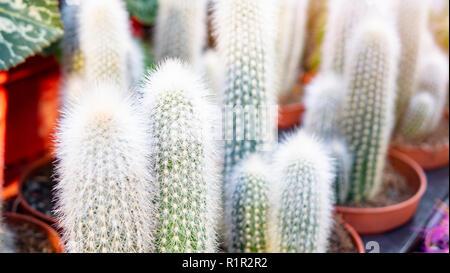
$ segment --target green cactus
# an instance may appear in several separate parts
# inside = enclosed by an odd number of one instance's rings
[[[239,161],[254,152],[266,151],[271,149],[271,145],[276,136],[276,116],[273,111],[276,105],[273,67],[274,61],[274,44],[270,42],[275,38],[273,26],[275,18],[273,12],[275,8],[274,1],[246,0],[220,0],[215,3],[214,12],[215,31],[217,36],[219,54],[224,62],[226,74],[225,78],[226,82],[225,90],[223,94],[224,136],[225,143],[224,180],[229,181],[233,166]]]
[[[397,23],[399,31],[401,46],[401,54],[399,68],[399,73],[397,82],[398,88],[397,94],[396,119],[397,125],[400,126],[403,118],[411,100],[417,89],[415,78],[416,79],[418,75],[419,54],[421,51],[421,47],[427,27],[429,12],[429,0],[399,0],[397,10]]]
[[[251,157],[243,161],[235,171],[230,184],[226,189],[227,202],[225,206],[225,210],[227,238],[226,243],[228,251],[234,253],[263,253],[268,251],[268,228],[269,210],[271,206],[269,200],[269,180],[265,174],[268,168],[259,155],[252,155]]]
[[[391,24],[375,19],[369,19],[357,30],[349,47],[347,65],[345,73],[346,93],[341,114],[340,130],[349,146],[353,160],[353,164],[351,176],[352,188],[348,199],[357,202],[372,198],[379,192],[382,181],[384,166],[394,120],[395,81],[397,76],[398,56],[399,45]]]
[[[200,60],[201,54],[206,41],[206,32],[207,0],[165,0],[159,2],[159,7],[156,25],[155,42],[154,46],[155,50],[155,61],[160,62],[168,58],[177,58],[194,65]]]
[[[213,134],[210,130],[213,123],[208,118],[214,113],[214,109],[204,97],[208,92],[200,79],[185,66],[177,61],[169,59],[158,67],[156,71],[151,74],[142,92],[144,96],[143,103],[150,121],[152,146],[153,171],[158,183],[159,191],[158,202],[157,251],[165,253],[206,252],[215,252],[217,247],[216,238],[216,220],[218,213],[219,192]]]
[[[306,134],[305,132],[299,131],[282,145],[276,153],[274,161],[274,181],[272,190],[273,199],[273,214],[270,218],[271,237],[269,241],[271,252],[318,253],[327,252],[328,238],[331,232],[332,224],[333,197],[332,186],[333,176],[332,171],[332,161],[322,144]]]

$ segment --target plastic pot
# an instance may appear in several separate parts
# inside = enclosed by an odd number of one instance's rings
[[[29,224],[35,226],[39,230],[44,231],[55,253],[65,253],[65,250],[63,242],[60,236],[55,230],[45,223],[39,220],[32,217],[20,214],[14,213],[6,213],[5,215],[7,223],[14,225]]]
[[[355,247],[358,251],[358,253],[365,253],[365,250],[363,242],[360,236],[353,227],[349,224],[343,221],[341,223],[349,234],[352,240]]]
[[[360,235],[367,235],[380,234],[394,229],[403,225],[409,221],[414,215],[427,186],[427,180],[423,169],[413,160],[404,154],[394,151],[390,151],[389,155],[389,159],[394,168],[406,178],[408,183],[415,193],[411,198],[403,202],[390,206],[375,208],[357,208],[338,206],[335,208],[337,213],[342,215],[343,220],[351,225]]]
[[[397,151],[407,155],[418,163],[423,169],[428,170],[438,169],[449,165],[449,145],[447,144],[442,146],[430,147],[423,147],[407,145],[399,145],[397,144],[393,146],[392,145],[391,150]],[[448,108],[444,116],[448,120],[449,118],[449,113]]]
[[[53,162],[54,158],[49,154],[37,161],[28,168],[24,173],[20,179],[18,189],[18,194],[17,199],[20,205],[25,213],[43,221],[53,226],[57,223],[57,219],[53,217],[48,216],[33,208],[31,206],[24,197],[23,191],[24,187],[28,180],[36,174],[39,170],[41,168]]]
[[[304,104],[300,102],[300,103],[289,104],[284,106],[280,106],[278,110],[278,127],[280,130],[284,130],[292,128],[300,125],[303,115],[306,110],[305,106]]]

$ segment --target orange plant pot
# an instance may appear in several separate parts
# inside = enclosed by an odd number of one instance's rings
[[[23,190],[26,182],[32,177],[33,177],[40,168],[51,163],[55,158],[49,154],[32,164],[23,174],[19,182],[17,199],[20,205],[26,214],[30,215],[43,221],[53,226],[57,223],[57,219],[46,215],[31,207],[25,199],[23,194]]]
[[[352,226],[345,222],[343,222],[341,223],[345,226],[344,227],[350,235],[351,238],[354,245],[357,248],[358,252],[359,253],[365,253],[365,250],[363,242],[360,236]]]
[[[58,233],[52,228],[50,226],[39,220],[29,216],[13,213],[5,213],[6,219],[8,223],[13,225],[28,224],[32,225],[46,234],[49,241],[55,253],[66,253],[65,248],[62,240]]]
[[[423,169],[428,170],[438,169],[449,165],[449,144],[446,145],[426,148],[414,146],[406,145],[396,145],[391,147],[391,150],[400,152],[407,155],[418,163]],[[449,110],[446,110],[445,117],[448,121],[449,117]]]
[[[51,145],[51,139],[58,115],[59,101],[59,86],[60,76],[59,65],[53,56],[46,57],[40,56],[36,56],[29,59],[24,63],[8,71],[0,72],[5,80],[0,85],[8,92],[8,105],[6,135],[5,160],[5,164],[13,164],[34,156],[48,149]]]
[[[4,161],[5,141],[6,119],[7,107],[7,94],[5,89],[1,87],[1,84],[0,87],[0,192],[2,192],[2,187],[4,183]]]
[[[282,130],[293,128],[300,125],[302,118],[303,115],[306,110],[305,105],[302,103],[294,103],[296,104],[291,104],[283,106],[280,106],[278,110],[278,127],[281,131]]]
[[[391,206],[376,208],[355,208],[339,206],[335,207],[336,212],[342,215],[344,221],[350,224],[360,235],[367,235],[380,234],[394,229],[401,226],[409,221],[414,215],[427,186],[427,182],[425,174],[422,168],[413,160],[404,154],[394,151],[390,151],[389,158],[394,168],[407,179],[408,183],[415,193],[411,198],[403,202]]]

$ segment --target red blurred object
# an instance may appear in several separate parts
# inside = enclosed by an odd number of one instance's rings
[[[139,20],[133,16],[130,18],[132,30],[133,36],[140,38],[142,38],[144,34],[143,26]]]
[[[5,89],[0,85],[0,193],[2,188],[4,175],[4,159],[5,139],[6,120],[7,106],[7,94]],[[2,79],[2,74],[0,74],[0,83],[1,85]],[[4,80],[6,81],[6,77]]]
[[[32,162],[35,158],[51,149],[52,139],[58,115],[59,103],[59,94],[60,72],[59,65],[53,56],[35,56],[30,58],[24,63],[7,71],[0,72],[0,89],[6,90],[7,96],[6,136],[5,159],[6,170],[5,177],[5,184],[16,181],[27,162]],[[8,192],[9,198],[15,193]],[[17,186],[12,186],[8,189],[13,189]]]

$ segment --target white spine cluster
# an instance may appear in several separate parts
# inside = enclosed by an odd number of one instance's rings
[[[131,30],[125,5],[121,0],[81,0],[79,19],[80,27],[79,35],[80,39],[80,46],[85,58],[85,73],[87,82],[91,83],[102,82],[113,82],[124,88],[128,87],[127,80],[127,53],[132,42]]]
[[[332,229],[333,193],[332,189],[333,175],[333,164],[331,159],[322,144],[302,131],[299,131],[279,147],[274,159],[274,165],[273,183],[271,189],[271,194],[274,198],[272,203],[274,207],[270,219],[270,246],[271,252],[317,253],[326,253],[328,245],[328,239]]]
[[[156,21],[155,52],[155,61],[160,62],[168,58],[177,58],[194,65],[200,60],[202,50],[206,42],[206,32],[207,0],[164,0],[159,2],[158,16]]]
[[[278,22],[276,42],[276,72],[278,76],[276,80],[276,84],[278,87],[278,96],[282,96],[290,91],[298,77],[305,37],[308,0],[278,0],[277,6],[278,12]]]
[[[152,252],[154,248],[155,213],[153,209],[153,182],[149,172],[148,152],[150,145],[143,116],[130,98],[124,97],[123,92],[113,85],[104,84],[90,88],[81,94],[79,98],[66,105],[57,137],[57,169],[59,182],[56,187],[58,204],[56,212],[60,221],[67,250],[71,252]]]
[[[178,61],[169,59],[159,66],[157,70],[150,75],[143,91],[144,95],[143,102],[150,122],[152,145],[152,169],[158,183],[158,218],[157,251],[165,253],[204,252],[214,252],[217,248],[216,230],[219,211],[219,188],[218,163],[212,130],[213,122],[211,118],[215,112],[214,107],[205,98],[208,92],[199,77],[190,71],[190,69]]]
[[[210,90],[215,97],[219,98],[222,96],[221,92],[223,92],[223,88],[225,84],[225,73],[223,63],[217,51],[212,49],[208,49],[202,57],[202,72],[208,85]]]

